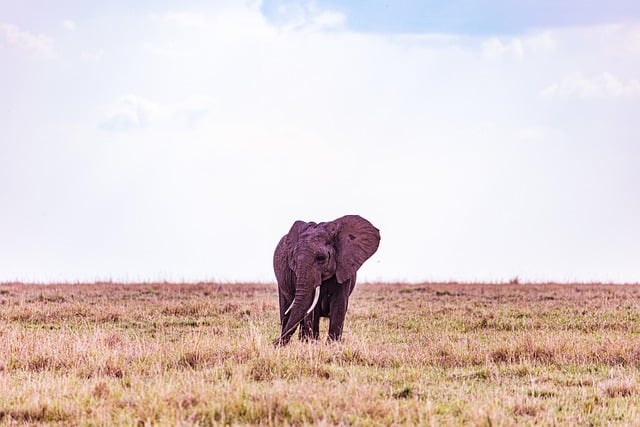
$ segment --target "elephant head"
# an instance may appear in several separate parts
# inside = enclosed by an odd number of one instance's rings
[[[335,277],[335,281],[340,285],[351,281],[351,287],[355,282],[356,270],[377,250],[380,239],[379,230],[364,218],[356,215],[348,215],[330,222],[319,223],[296,221],[287,235],[282,238],[274,254],[274,267],[279,285],[282,331],[278,342],[284,344],[288,341],[298,325],[314,308],[318,300],[321,283]]]

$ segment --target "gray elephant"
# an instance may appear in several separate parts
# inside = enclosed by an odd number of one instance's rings
[[[364,218],[356,215],[348,215],[332,221],[320,223],[296,221],[288,233],[280,241],[275,250],[274,257],[274,269],[278,284],[280,313],[281,333],[275,344],[286,345],[300,323],[300,339],[319,339],[319,317],[329,317],[329,340],[337,340],[341,338],[343,325],[350,295],[355,287],[357,271],[364,262],[375,253],[379,245],[380,237],[379,230]]]

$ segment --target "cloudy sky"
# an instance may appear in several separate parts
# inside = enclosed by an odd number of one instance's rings
[[[381,248],[360,271],[364,280],[475,280],[640,281],[640,3],[633,1],[361,1],[110,1],[0,1],[0,281],[123,280],[274,280],[271,263],[274,246],[295,220],[326,221],[352,212],[366,217],[382,231]]]

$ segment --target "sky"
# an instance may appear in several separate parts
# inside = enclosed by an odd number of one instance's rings
[[[361,269],[358,278],[365,281],[569,281],[640,282],[640,4],[636,1],[332,1],[117,1],[99,3],[76,0],[0,2],[0,281],[276,281],[272,269],[273,249],[295,220],[328,221],[346,214],[361,214],[381,230],[380,248]]]

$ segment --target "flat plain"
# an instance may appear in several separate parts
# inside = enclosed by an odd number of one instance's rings
[[[341,343],[326,343],[327,319],[321,321],[321,341],[300,343],[295,336],[290,345],[279,349],[271,344],[279,333],[276,285],[272,284],[164,283],[130,284],[37,284],[0,284],[0,424],[7,425],[386,425],[640,425],[640,286],[593,284],[359,284],[351,298]]]

